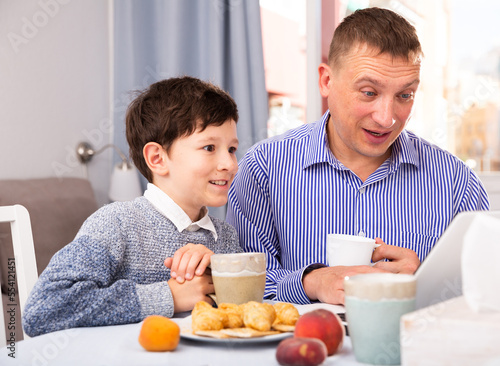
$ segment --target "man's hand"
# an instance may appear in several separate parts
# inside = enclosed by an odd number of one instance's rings
[[[344,277],[364,273],[368,273],[387,272],[382,269],[374,268],[370,266],[334,266],[332,267],[323,267],[312,271],[303,277],[303,283],[304,289],[308,297],[312,300],[318,300],[325,303],[334,304],[344,304]]]
[[[376,243],[381,245],[373,251],[372,262],[378,262],[372,267],[395,273],[412,274],[416,271],[420,264],[420,261],[417,255],[413,250],[385,244],[380,238],[376,238]],[[384,259],[388,259],[388,261],[383,261]]]
[[[196,274],[196,276],[202,276],[210,263],[210,258],[214,253],[203,245],[189,243],[176,251],[173,257],[169,257],[165,259],[164,263],[166,267],[171,269],[171,278],[175,279],[178,283],[182,283],[186,280],[192,280]]]

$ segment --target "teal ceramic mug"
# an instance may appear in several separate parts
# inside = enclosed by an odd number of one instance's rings
[[[377,365],[400,365],[400,316],[415,310],[416,278],[412,275],[385,273],[371,273],[347,277],[344,281],[346,318],[350,337],[356,359],[360,362]]]

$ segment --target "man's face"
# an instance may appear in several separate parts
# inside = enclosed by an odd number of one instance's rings
[[[365,45],[361,45],[342,58],[341,65],[334,65],[335,70],[325,65],[320,70],[320,90],[322,95],[327,98],[331,116],[328,126],[328,134],[330,146],[336,157],[343,161],[375,161],[381,164],[390,154],[390,147],[409,121],[411,114],[416,91],[419,84],[420,62],[408,61],[402,58],[394,58],[387,54],[378,54],[378,50]]]

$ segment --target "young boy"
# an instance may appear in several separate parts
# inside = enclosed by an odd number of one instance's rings
[[[138,322],[150,315],[157,314],[171,317],[174,313],[191,310],[196,302],[203,300],[212,303],[207,294],[215,292],[210,275],[204,271],[213,253],[241,252],[235,230],[226,223],[207,214],[207,206],[221,206],[226,203],[228,190],[237,170],[236,150],[238,146],[236,127],[238,116],[236,104],[228,94],[212,85],[190,77],[180,77],[157,82],[141,93],[129,106],[126,119],[126,134],[134,164],[149,182],[145,195],[129,202],[117,202],[104,206],[88,218],[73,241],[56,253],[36,284],[27,302],[23,316],[24,329],[30,337],[66,328],[110,325]],[[172,276],[167,266],[178,272]]]

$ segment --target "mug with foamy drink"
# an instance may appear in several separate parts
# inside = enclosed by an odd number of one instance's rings
[[[215,289],[215,295],[217,304],[226,303],[241,304],[251,301],[262,302],[265,288],[266,274],[266,259],[264,253],[236,253],[232,254],[214,254],[211,258],[211,265],[212,277]]]

